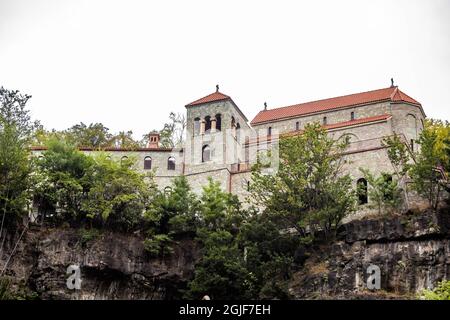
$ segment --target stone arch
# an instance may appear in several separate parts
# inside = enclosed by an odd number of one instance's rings
[[[417,118],[414,114],[408,113],[406,116],[406,132],[409,139],[417,139],[418,135],[418,131]]]
[[[194,135],[198,135],[200,132],[200,125],[201,121],[199,117],[196,117],[194,120],[194,124],[193,133]]]
[[[152,167],[152,158],[150,156],[146,156],[144,159],[144,170],[150,170]]]
[[[358,203],[359,205],[363,205],[368,203],[368,184],[366,179],[365,178],[361,178],[357,180],[357,185]]]
[[[170,156],[167,161],[167,169],[170,170],[175,170],[176,166],[176,162],[174,157],[172,156]]]
[[[222,118],[221,114],[217,114],[215,115],[216,123],[216,131],[221,131],[222,122]]]
[[[344,139],[348,136],[350,140],[350,143],[356,142],[360,140],[358,136],[356,134],[352,133],[345,133],[341,135],[338,139],[339,140]]]
[[[206,162],[211,160],[211,150],[210,146],[206,144],[202,148],[202,162]]]

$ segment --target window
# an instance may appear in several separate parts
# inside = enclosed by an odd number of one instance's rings
[[[216,120],[216,131],[221,131],[221,116],[222,115],[218,114],[215,116]]]
[[[353,112],[351,112],[351,120],[354,120],[355,118],[355,113]]]
[[[295,124],[295,129],[297,132],[300,128],[300,124],[298,120]]]
[[[250,181],[247,181],[247,191],[250,192]]]
[[[270,136],[272,135],[272,127],[268,127],[267,131],[267,135]]]
[[[168,170],[175,170],[175,158],[173,157],[169,157],[168,160]]]
[[[200,118],[195,118],[194,121],[194,135],[198,135],[200,132]]]
[[[152,166],[152,158],[149,156],[148,156],[144,158],[144,170],[150,170]]]
[[[203,145],[202,152],[202,162],[206,162],[211,160],[211,151],[209,145],[205,145],[204,147]]]
[[[123,156],[121,159],[121,165],[123,165],[126,161],[127,163],[128,157],[127,156]]]
[[[325,117],[327,116],[323,117],[323,125],[326,125],[327,123],[327,117]]]
[[[357,180],[357,186],[358,200],[358,204],[360,205],[367,204],[368,202],[367,183],[366,179],[362,178],[361,178]]]
[[[237,123],[236,128],[236,138],[238,142],[240,139],[240,125],[241,124]]]
[[[411,139],[410,142],[411,151],[414,151],[414,139]]]
[[[205,133],[209,133],[211,130],[211,118],[210,116],[206,116],[205,119]]]

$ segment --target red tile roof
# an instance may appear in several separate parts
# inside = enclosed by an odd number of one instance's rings
[[[219,92],[220,91],[217,91],[204,97],[194,101],[186,105],[186,107],[191,106],[212,102],[226,100],[230,99],[230,97],[229,96]]]
[[[330,130],[335,129],[347,127],[355,125],[370,123],[380,121],[387,120],[393,116],[386,114],[381,115],[351,120],[334,124],[330,124],[323,126],[326,130]],[[273,139],[275,137],[264,136],[266,137],[262,137],[250,139],[249,143],[251,144],[265,141]],[[280,134],[280,137],[285,137],[294,136],[302,133],[305,130],[296,130]]]
[[[170,148],[164,148],[160,147],[156,148],[111,148],[111,147],[100,149],[102,148],[82,147],[78,147],[79,152],[80,151],[95,151],[116,152],[145,152],[158,151],[167,152],[171,151],[175,151],[179,150],[175,148],[174,149]],[[45,151],[49,149],[45,146],[32,146],[30,151]]]
[[[269,121],[279,120],[292,117],[299,116],[335,109],[384,101],[391,101],[395,102],[400,101],[415,104],[420,106],[420,103],[407,95],[395,86],[392,87],[365,92],[343,96],[304,103],[278,108],[260,111],[250,123],[253,125]]]

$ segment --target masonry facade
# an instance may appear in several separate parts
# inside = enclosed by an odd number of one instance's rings
[[[411,152],[416,149],[415,141],[423,128],[425,115],[421,104],[392,85],[391,87],[333,98],[270,109],[263,108],[250,123],[231,97],[220,92],[217,86],[215,92],[186,105],[187,117],[186,138],[183,148],[174,150],[159,147],[159,135],[151,134],[148,147],[134,150],[112,149],[105,150],[113,159],[120,160],[126,157],[135,157],[137,170],[153,170],[156,182],[161,189],[169,187],[174,177],[181,175],[186,176],[194,191],[200,192],[210,177],[219,182],[224,190],[238,195],[241,201],[245,202],[251,182],[250,168],[258,153],[266,149],[272,137],[285,134],[295,134],[301,131],[307,123],[320,122],[331,136],[336,139],[346,135],[350,136],[350,145],[344,156],[349,160],[344,171],[350,174],[355,184],[364,182],[359,168],[367,168],[376,174],[383,172],[394,172],[385,149],[381,144],[382,138],[398,133]],[[87,153],[96,152],[89,149],[81,149]],[[35,152],[42,152],[42,149],[35,148]]]

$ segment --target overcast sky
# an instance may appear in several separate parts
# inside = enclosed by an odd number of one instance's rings
[[[0,0],[0,85],[10,89],[18,89],[33,96],[29,104],[32,114],[48,128],[64,129],[78,122],[101,122],[114,131],[133,129],[136,139],[152,129],[161,129],[170,111],[185,112],[184,105],[214,91],[218,82],[221,92],[230,95],[250,121],[267,101],[269,108],[387,87],[392,76],[400,89],[422,103],[427,116],[450,120],[450,0],[392,1],[246,1],[222,0],[189,1],[35,0]]]

